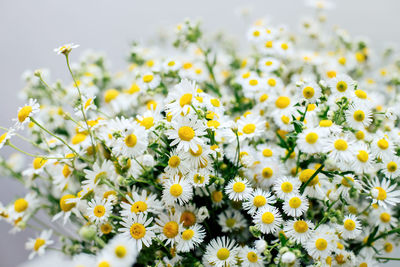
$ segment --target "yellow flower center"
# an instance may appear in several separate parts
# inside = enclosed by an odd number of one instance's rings
[[[280,98],[279,96],[275,102],[276,107],[282,109],[287,108],[285,107],[289,106],[290,102],[290,98],[285,96],[280,96]]]
[[[347,142],[346,141],[342,139],[339,139],[335,141],[334,144],[335,149],[340,150],[338,151],[343,151],[347,150],[348,146]]]
[[[352,177],[346,176],[342,178],[341,184],[346,187],[351,187],[351,183],[354,183],[354,179]]]
[[[36,170],[41,168],[47,161],[46,159],[38,157],[39,158],[35,158],[33,161],[33,168]]]
[[[378,190],[378,195],[376,199],[379,200],[385,200],[387,198],[387,194],[385,190],[381,187],[375,187],[373,188]]]
[[[240,193],[244,191],[246,187],[244,183],[242,182],[235,182],[233,186],[233,191],[237,193]]]
[[[69,166],[65,164],[63,167],[62,172],[63,175],[66,179],[72,172],[69,167]]]
[[[273,62],[269,60],[265,62],[266,67],[267,66],[271,66],[273,63]]]
[[[148,207],[146,202],[142,201],[136,201],[138,202],[134,202],[131,207],[131,212],[137,213],[146,211]]]
[[[378,147],[383,150],[386,150],[389,146],[389,142],[385,139],[380,139],[377,143]]]
[[[256,196],[255,196],[253,200],[253,202],[254,206],[259,207],[257,208],[264,206],[266,203],[266,198],[264,196],[260,195]]]
[[[217,256],[219,260],[223,261],[227,259],[228,259],[229,255],[230,255],[230,251],[226,248],[222,248],[217,251]]]
[[[210,103],[215,107],[220,107],[220,101],[218,99],[214,98],[210,100]]]
[[[145,117],[141,122],[140,120],[140,125],[144,127],[146,128],[144,129],[148,129],[151,128],[154,124],[154,118],[152,117]]]
[[[269,167],[267,167],[262,170],[262,175],[263,177],[269,179],[267,178],[271,178],[273,174],[273,170]]]
[[[102,205],[98,205],[94,208],[93,212],[95,216],[99,218],[104,216],[105,212],[106,211],[104,206]]]
[[[182,186],[179,184],[173,184],[170,188],[170,194],[175,197],[178,197],[182,194],[183,190]]]
[[[256,125],[252,123],[248,123],[250,124],[246,124],[243,128],[243,132],[246,134],[249,134],[254,133],[255,129],[256,129]]]
[[[186,240],[191,240],[194,235],[194,231],[192,229],[188,229],[184,231],[183,231],[181,236],[183,240],[188,241]]]
[[[306,142],[310,144],[313,144],[317,142],[318,138],[318,134],[313,132],[311,132],[307,134],[305,138]]]
[[[265,47],[268,48],[272,48],[273,46],[273,41],[268,41],[265,43]]]
[[[205,177],[204,176],[199,174],[195,174],[193,178],[193,181],[197,184],[203,184],[205,180]]]
[[[24,106],[23,109],[22,107],[18,113],[18,119],[20,123],[21,121],[21,123],[25,121],[28,116],[29,118],[29,114],[30,115],[32,111],[32,107],[30,106]]]
[[[302,171],[301,172],[299,176],[299,180],[304,183],[308,181],[315,172],[315,170],[311,169],[306,169]],[[318,175],[317,175],[309,182],[308,186],[315,186],[319,181]]]
[[[192,94],[188,93],[187,93],[183,95],[180,99],[179,103],[181,107],[184,107],[186,105],[190,105],[192,100]]]
[[[75,197],[74,195],[68,194],[66,195],[64,195],[60,200],[60,207],[63,212],[67,212],[71,210],[71,209],[75,207],[76,203],[67,203],[67,200],[74,199]]]
[[[293,190],[293,186],[292,183],[288,182],[283,182],[281,185],[281,190],[285,193],[289,193]]]
[[[128,135],[125,138],[125,144],[129,147],[131,148],[135,146],[137,142],[137,138],[136,135],[132,134]]]
[[[78,144],[82,142],[86,139],[87,135],[82,133],[78,133],[72,137],[71,142],[74,145]]]
[[[274,154],[273,153],[271,149],[264,149],[262,152],[263,156],[266,157],[270,157]]]
[[[154,78],[155,77],[151,74],[146,74],[148,75],[144,75],[143,78],[143,82],[148,83],[150,83]]]
[[[362,162],[364,162],[364,163],[368,161],[369,157],[368,153],[366,151],[362,150],[361,149],[357,155],[357,159]]]
[[[187,126],[182,126],[178,131],[179,138],[184,141],[189,141],[193,139],[195,135],[195,132],[191,127]]]
[[[358,89],[356,91],[355,89],[355,94],[358,98],[362,99],[366,99],[367,97],[367,95],[365,91]]]
[[[319,122],[319,126],[322,127],[328,127],[332,126],[333,122],[330,120],[322,120]]]
[[[108,103],[117,98],[119,94],[119,93],[120,92],[115,89],[110,89],[106,91],[104,95],[104,100],[107,104]]]
[[[111,265],[106,261],[101,261],[98,265],[98,267],[110,267]]]
[[[125,246],[121,245],[117,245],[119,246],[116,246],[114,251],[116,256],[119,258],[123,258],[125,257],[127,253],[127,248],[126,250]]]
[[[296,209],[300,207],[301,203],[302,203],[300,198],[298,197],[292,197],[289,201],[289,206],[294,209]]]
[[[326,240],[322,238],[318,238],[315,242],[315,246],[318,250],[322,251],[326,249],[328,244]]]
[[[388,242],[384,244],[384,248],[385,252],[389,253],[392,252],[393,248],[393,245],[390,243]]]
[[[170,221],[164,225],[163,230],[164,235],[168,238],[173,238],[178,235],[179,229],[179,227],[178,223],[174,221]]]
[[[168,165],[173,168],[177,168],[180,164],[181,161],[179,157],[175,155],[171,156],[168,162]]]
[[[362,110],[358,110],[354,112],[353,116],[354,120],[359,121],[357,122],[362,122],[365,118],[365,114]]]
[[[268,85],[272,87],[276,86],[276,80],[272,78],[270,78],[270,80],[269,78],[267,82],[268,84]]]
[[[195,157],[199,157],[202,153],[202,148],[198,143],[197,146],[198,148],[196,152],[195,152],[191,149],[189,150],[191,155]]]
[[[340,92],[344,92],[346,91],[348,86],[346,82],[342,81],[339,81],[336,86],[336,89]]]
[[[196,222],[196,217],[194,213],[190,211],[185,211],[181,214],[180,221],[181,222],[182,222],[184,227],[189,227],[195,224]]]
[[[249,80],[249,85],[254,86],[258,85],[258,80],[254,79],[250,79],[252,80]]]
[[[301,220],[297,221],[293,224],[293,226],[294,230],[298,233],[303,233],[307,232],[309,228],[307,223],[305,221]]]
[[[35,241],[33,249],[36,251],[38,251],[40,248],[41,247],[45,244],[45,240],[40,238],[37,238]]]
[[[134,223],[130,228],[130,233],[133,238],[137,240],[142,238],[144,237],[146,233],[146,229],[145,229],[144,225],[143,225],[139,223]]]
[[[274,215],[270,212],[265,212],[264,214],[263,212],[262,219],[261,217],[263,223],[265,224],[269,224],[273,223],[275,219]]]
[[[346,219],[344,222],[344,228],[349,231],[353,231],[356,227],[355,221],[354,221],[350,219]]]
[[[26,210],[28,208],[29,204],[24,198],[19,198],[21,199],[17,199],[14,203],[14,210],[17,212],[22,212]]]
[[[235,225],[236,221],[234,218],[228,218],[226,221],[226,226],[230,228],[231,228]]]
[[[252,251],[247,254],[247,258],[250,262],[254,263],[258,261],[258,257],[256,253]]]
[[[269,97],[267,94],[262,94],[259,99],[260,102],[262,102],[266,101]]]
[[[383,212],[382,214],[381,212],[380,219],[381,221],[385,223],[386,223],[390,222],[391,216],[389,213],[385,212]]]
[[[396,162],[391,161],[391,163],[390,161],[387,165],[387,170],[390,172],[394,172],[396,171],[398,167]]]
[[[0,144],[3,143],[3,142],[6,138],[8,133],[6,132],[0,136]]]
[[[363,131],[359,130],[360,131],[357,131],[355,135],[358,140],[363,140],[365,137],[365,135]]]
[[[218,203],[222,201],[223,195],[221,191],[215,191],[213,192],[212,193],[212,197],[211,195],[213,202],[214,202]]]
[[[101,232],[104,234],[108,234],[112,231],[112,227],[111,224],[107,223],[103,224],[100,227]]]
[[[308,86],[304,88],[303,91],[303,96],[307,99],[309,99],[313,97],[315,93],[315,91],[313,87]]]

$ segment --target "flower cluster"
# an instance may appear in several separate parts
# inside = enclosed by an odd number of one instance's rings
[[[72,266],[173,266],[377,266],[379,262],[390,259],[388,255],[398,242],[400,191],[397,184],[400,173],[400,109],[396,107],[400,100],[400,62],[393,49],[386,49],[381,57],[374,56],[366,40],[352,38],[342,29],[331,30],[325,23],[324,9],[332,6],[324,1],[309,1],[317,10],[317,17],[302,21],[300,34],[295,34],[283,26],[276,27],[262,20],[257,20],[247,33],[249,46],[247,52],[236,50],[226,39],[205,40],[198,23],[186,21],[177,27],[170,47],[145,47],[135,43],[131,48],[128,67],[119,73],[110,73],[103,55],[89,52],[77,63],[69,65],[77,45],[67,44],[55,50],[65,59],[72,83],[50,82],[49,71],[39,70],[25,75],[26,87],[22,90],[27,104],[19,109],[14,124],[0,136],[0,147],[6,145],[18,150],[19,154],[0,161],[2,172],[22,182],[29,192],[6,205],[0,205],[0,218],[12,225],[12,233],[32,226],[43,231],[25,244],[32,257],[43,254],[49,248],[62,251],[67,257],[52,258],[49,265]],[[11,142],[20,137],[34,146],[34,152],[28,153]],[[21,163],[22,153],[33,161],[27,167]],[[22,136],[25,127],[30,137]]]

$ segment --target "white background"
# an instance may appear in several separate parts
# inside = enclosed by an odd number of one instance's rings
[[[158,1],[78,0],[59,1],[49,0],[0,0],[0,126],[11,126],[11,118],[15,117],[18,106],[22,104],[17,97],[17,92],[23,85],[19,77],[25,69],[51,68],[53,78],[69,79],[63,58],[55,54],[52,49],[66,42],[80,43],[81,47],[74,54],[89,48],[106,52],[114,70],[123,67],[129,43],[134,40],[145,40],[163,27],[173,26],[185,18],[202,18],[205,28],[210,31],[222,30],[235,35],[239,42],[244,39],[245,23],[234,14],[237,7],[246,6],[253,8],[253,14],[256,18],[267,15],[277,24],[284,23],[294,30],[299,19],[305,15],[311,15],[312,11],[304,6],[301,0],[286,1],[258,0],[247,1],[231,0],[210,0],[194,1],[162,0]],[[389,41],[398,45],[400,40],[400,0],[341,0],[336,2],[336,9],[328,12],[329,24],[347,28],[351,34],[368,36],[376,47],[381,47]],[[4,222],[0,222],[0,267],[9,267],[16,266],[27,258],[27,253],[24,248],[24,242],[32,233],[28,231],[14,236],[8,235],[9,227]],[[15,196],[23,192],[20,185],[8,178],[0,177],[0,202],[9,203]],[[0,154],[4,156],[8,155],[9,150],[3,149]],[[399,266],[394,263],[387,266]]]

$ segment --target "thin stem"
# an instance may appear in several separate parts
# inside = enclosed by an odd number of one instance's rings
[[[21,139],[32,144],[34,146],[42,150],[45,150],[37,144],[31,140],[19,134],[14,132],[15,135]],[[3,127],[0,126],[0,129],[7,131],[11,130],[10,129]]]
[[[322,163],[321,165],[313,174],[300,188],[300,193],[302,194],[304,191],[306,187],[316,176],[324,167],[324,166]]]
[[[54,157],[49,157],[45,155],[35,155],[27,152],[17,147],[10,142],[8,140],[6,144],[11,147],[20,152],[31,157],[37,158],[52,159],[66,159],[68,158]]]
[[[400,261],[400,258],[396,258],[386,257],[376,257],[376,259],[384,260],[388,260],[388,261],[392,260],[396,261]]]

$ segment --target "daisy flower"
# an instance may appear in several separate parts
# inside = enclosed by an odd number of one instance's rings
[[[293,193],[297,194],[299,193],[299,189],[301,185],[300,181],[297,179],[284,176],[285,177],[278,178],[275,182],[273,188],[274,191],[278,198],[282,199],[286,199],[287,196]]]
[[[158,87],[160,85],[161,79],[159,75],[155,74],[152,72],[145,72],[141,77],[141,79],[139,83],[139,87],[142,88],[144,89],[142,90],[154,89]]]
[[[238,211],[234,210],[226,210],[218,215],[218,222],[221,227],[223,232],[232,232],[236,230],[239,230],[246,227],[246,221],[242,214]]]
[[[333,178],[333,183],[337,185],[336,194],[341,195],[345,199],[349,199],[350,195],[350,190],[353,188],[357,190],[361,190],[362,188],[361,184],[355,176],[350,174],[347,174],[343,176],[337,175]]]
[[[369,126],[372,121],[372,112],[370,108],[368,106],[364,105],[356,104],[354,104],[349,107],[349,109],[345,112],[347,124],[354,129],[363,129]]]
[[[126,127],[122,126],[127,130],[120,132],[121,137],[117,139],[114,145],[112,150],[114,154],[130,157],[135,157],[143,154],[143,152],[147,149],[148,141],[148,136],[147,132],[145,128],[135,121],[131,120],[126,120],[122,119],[121,122],[125,124],[130,123]]]
[[[15,128],[16,130],[23,129],[24,125],[29,122],[30,122],[30,117],[39,112],[40,108],[40,105],[38,104],[36,99],[29,99],[28,104],[27,104],[18,110],[17,118],[12,120],[16,121],[15,122]]]
[[[354,142],[350,140],[348,136],[346,135],[334,135],[336,136],[332,136],[326,140],[326,147],[327,151],[330,151],[328,156],[336,162],[349,162],[353,159],[352,158],[355,153],[353,144]]]
[[[172,91],[168,94],[167,101],[168,103],[165,107],[166,112],[171,114],[174,117],[180,114],[188,114],[190,109],[191,109],[190,105],[194,102],[197,95],[196,84],[192,80],[192,82],[184,78],[179,84],[175,85]]]
[[[204,187],[209,184],[210,178],[210,172],[207,170],[202,169],[198,169],[198,170],[191,171],[187,176],[188,179],[190,180],[193,187]]]
[[[175,175],[179,173],[185,174],[190,171],[190,166],[188,161],[183,157],[183,153],[180,151],[175,150],[177,149],[173,149],[170,154],[169,157],[168,162],[168,166],[163,170],[167,173],[171,175]]]
[[[334,248],[334,244],[332,241],[332,237],[321,228],[319,229],[314,231],[313,235],[311,237],[307,242],[305,246],[309,255],[313,257],[315,259],[324,259],[328,257],[330,255]]]
[[[370,171],[372,167],[373,162],[373,158],[369,149],[367,145],[363,143],[357,143],[355,147],[355,156],[351,161],[350,165],[350,169],[354,171],[355,173],[360,174]]]
[[[389,205],[393,206],[400,202],[400,191],[396,189],[397,185],[396,183],[391,185],[391,184],[390,180],[386,179],[382,179],[382,181],[381,181],[376,177],[374,181],[369,181],[367,186],[369,187],[370,198],[372,198],[373,203],[377,203],[380,207],[381,206],[385,208],[388,204]]]
[[[208,265],[212,265],[218,267],[233,266],[237,264],[237,257],[239,249],[235,242],[226,237],[218,237],[212,240],[211,240],[209,244],[207,245],[203,260],[205,260]]]
[[[267,187],[273,184],[275,180],[279,177],[283,175],[285,175],[284,168],[280,163],[279,161],[275,161],[270,159],[268,160],[263,160],[256,165],[255,170],[255,174],[253,178],[256,182],[262,186]]]
[[[97,197],[88,203],[87,214],[90,220],[96,224],[101,224],[108,220],[109,217],[112,211],[113,207],[111,203],[108,199],[102,199],[98,197]]]
[[[275,196],[270,193],[271,192],[266,192],[259,188],[257,188],[252,192],[250,196],[247,200],[242,203],[243,207],[250,215],[254,215],[256,212],[264,207],[272,205],[276,202]]]
[[[176,150],[180,151],[182,150],[186,152],[190,149],[194,152],[198,152],[198,145],[202,145],[203,141],[200,137],[206,134],[205,130],[206,128],[202,122],[202,121],[198,120],[194,117],[188,116],[183,117],[178,117],[171,122],[172,129],[168,130],[165,132],[169,139],[173,139],[170,146],[178,145]]]
[[[106,160],[100,165],[96,162],[93,166],[93,170],[89,170],[85,169],[84,171],[86,179],[82,182],[84,185],[88,185],[89,187],[93,188],[98,185],[101,180],[102,179],[106,179],[110,181],[115,181],[116,177],[116,173],[115,168],[112,162],[110,161]]]
[[[126,238],[120,234],[117,235],[113,237],[113,238],[102,251],[108,254],[108,253],[112,255],[116,262],[116,265],[127,266],[131,266],[135,263],[138,252],[136,245],[134,241]]]
[[[149,193],[148,194],[146,190],[142,190],[140,195],[137,191],[132,191],[132,196],[126,195],[125,197],[128,202],[121,202],[122,209],[120,212],[121,216],[125,217],[129,216],[133,213],[137,214],[142,213],[147,214],[148,212],[152,213],[157,214],[162,210],[162,203],[158,200],[156,195]]]
[[[250,246],[246,246],[242,248],[241,248],[239,252],[239,257],[241,260],[241,266],[246,267],[261,267],[265,266],[264,257],[254,248],[248,247]]]
[[[375,210],[374,209],[372,219],[373,217],[375,221],[375,225],[379,226],[379,231],[385,231],[391,229],[391,228],[396,226],[398,222],[397,218],[393,216],[393,212],[391,209],[385,208],[379,208]],[[380,218],[377,221],[376,218]]]
[[[50,245],[54,243],[54,241],[50,239],[52,234],[52,230],[48,230],[46,231],[42,231],[38,237],[34,239],[30,238],[26,244],[25,245],[26,249],[28,250],[32,250],[32,251],[29,255],[29,259],[31,259],[35,257],[35,255],[37,255],[41,256],[45,253],[45,249]]]
[[[159,218],[156,218],[156,222],[157,226],[155,228],[156,231],[160,233],[158,236],[162,241],[166,240],[165,246],[166,245],[170,245],[172,246],[176,244],[180,239],[180,234],[182,230],[183,232],[183,225],[180,221],[181,215],[178,211],[173,214],[169,212],[168,214],[163,213],[159,215]]]
[[[164,202],[168,205],[172,205],[177,202],[181,205],[186,203],[192,198],[193,192],[192,186],[189,180],[184,178],[180,178],[179,174],[174,176],[174,177],[169,179],[165,182],[163,186],[164,188],[162,194],[162,198]]]
[[[291,221],[287,221],[283,229],[286,236],[295,241],[296,243],[304,245],[311,237],[313,233],[314,225],[311,221],[307,220],[289,220]]]
[[[201,145],[197,144],[197,149],[198,150],[194,151],[191,149],[183,154],[184,159],[189,162],[189,166],[193,168],[202,168],[205,166],[207,166],[208,162],[212,161],[212,159],[210,156],[213,152],[208,145],[205,144]]]
[[[264,72],[266,73],[270,73],[276,70],[280,67],[280,61],[275,58],[271,57],[263,57],[265,58],[261,58],[258,63],[258,67]]]
[[[333,78],[328,81],[328,85],[331,90],[332,93],[336,98],[347,97],[349,96],[351,91],[353,91],[355,83],[350,77],[344,74],[340,74]]]
[[[7,131],[8,132],[3,133],[0,137],[0,149],[5,145],[8,140],[10,140],[11,137],[15,135],[15,130],[12,128]]]
[[[381,165],[382,171],[387,178],[395,178],[399,176],[400,174],[400,158],[395,156],[392,159],[386,160],[385,159]]]
[[[281,215],[278,210],[277,208],[270,206],[265,206],[256,213],[253,218],[253,221],[257,229],[259,229],[262,233],[267,234],[271,233],[274,234],[281,226],[282,220],[283,222]]]
[[[248,180],[238,177],[237,177],[233,179],[225,186],[225,193],[228,195],[229,199],[236,201],[241,201],[250,198],[251,194],[253,190]]]
[[[190,226],[189,228],[182,231],[180,240],[178,243],[176,248],[178,252],[188,252],[193,249],[200,244],[201,244],[204,239],[205,235],[205,231],[201,225],[197,224]]]
[[[255,114],[249,114],[241,117],[237,122],[239,138],[242,140],[243,139],[250,138],[250,139],[258,137],[262,134],[265,126],[265,120],[264,120],[259,116]]]
[[[22,198],[19,198],[14,201],[13,208],[10,212],[11,217],[14,219],[22,218],[27,216],[36,209],[39,205],[39,200],[36,194],[32,192],[30,192]]]
[[[321,94],[321,88],[314,82],[307,82],[303,84],[301,88],[301,94],[303,98],[309,101],[309,103],[314,103],[320,98]]]
[[[292,194],[288,196],[284,202],[283,207],[284,212],[288,215],[294,217],[298,217],[308,210],[308,202],[304,196],[297,194]]]
[[[327,132],[320,128],[311,128],[305,130],[298,135],[297,141],[297,145],[300,151],[311,154],[324,152],[326,151],[324,145],[326,142],[327,136]]]
[[[372,153],[376,158],[385,160],[389,159],[389,160],[393,157],[394,153],[393,151],[394,149],[394,145],[392,141],[388,138],[388,136],[378,132],[375,138],[372,140],[371,145],[371,149]]]
[[[123,226],[119,230],[124,237],[134,241],[139,252],[141,250],[143,245],[149,247],[152,242],[152,238],[155,238],[154,227],[149,225],[153,220],[152,216],[146,220],[146,214],[140,213],[139,215],[133,214],[131,216],[122,218],[122,221],[119,223]]]
[[[339,231],[344,239],[353,239],[357,237],[361,232],[361,225],[358,219],[355,215],[351,215],[351,214],[344,217],[343,223],[344,224],[339,226]]]
[[[69,44],[65,44],[59,47],[54,49],[54,53],[55,51],[58,55],[63,54],[68,55],[72,50],[76,48],[80,46],[77,44],[71,43],[67,43]]]

